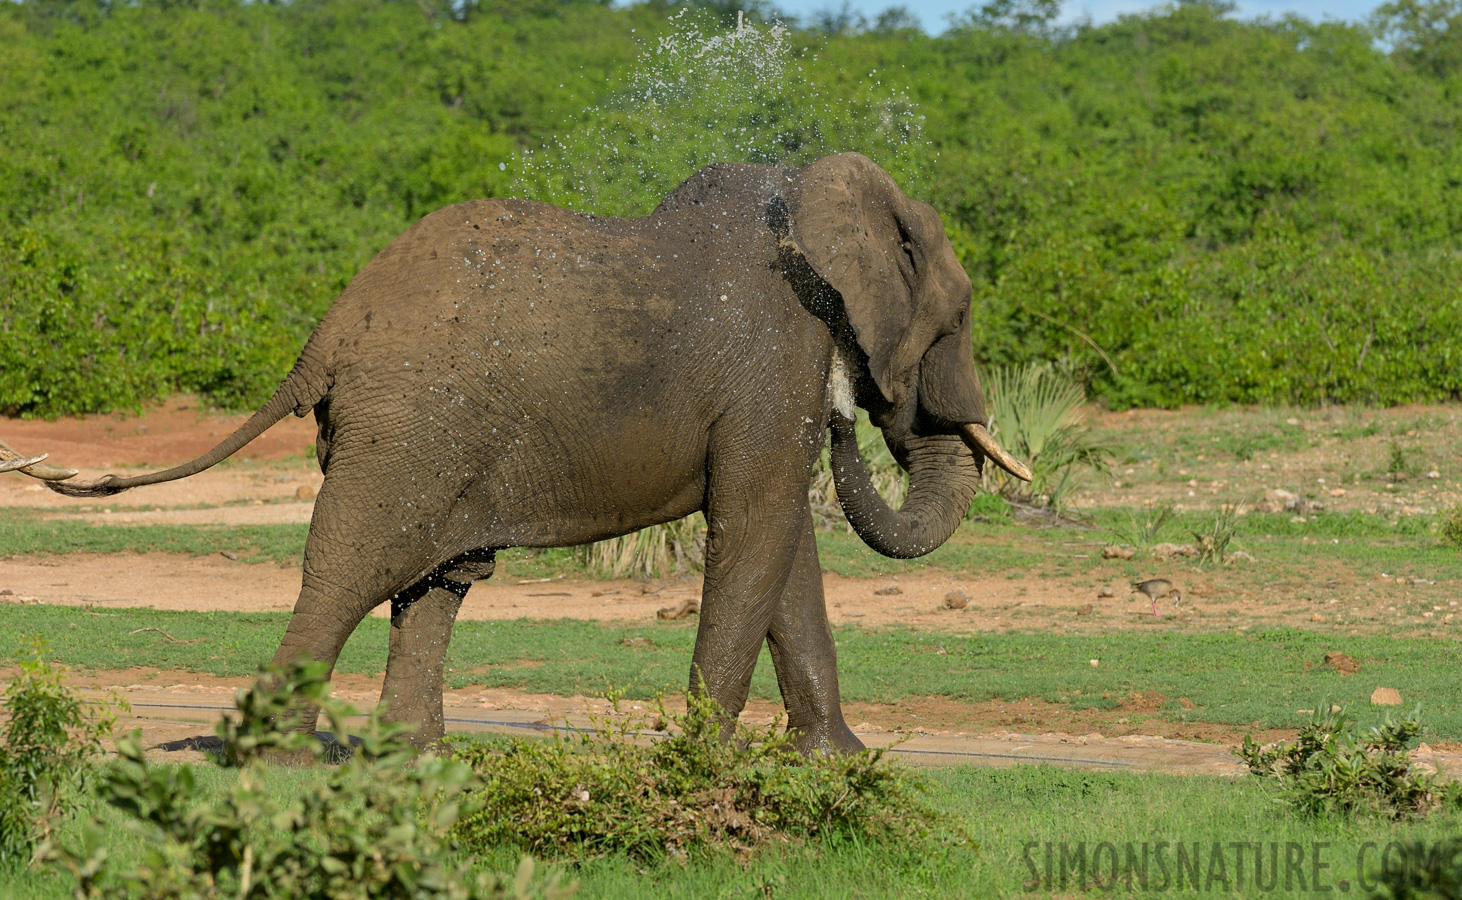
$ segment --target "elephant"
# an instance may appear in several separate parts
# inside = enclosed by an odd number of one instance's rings
[[[807,489],[827,434],[839,500],[855,532],[874,550],[895,558],[913,558],[938,548],[962,522],[987,459],[1027,481],[1030,472],[992,438],[972,354],[971,287],[933,207],[906,197],[891,177],[861,154],[824,157],[800,168],[720,163],[694,173],[644,218],[606,218],[522,200],[488,199],[454,204],[418,220],[363,267],[324,316],[276,393],[244,425],[203,456],[165,471],[77,483],[66,469],[24,468],[64,495],[93,498],[193,475],[228,457],[287,414],[316,416],[318,462],[324,474],[308,533],[300,594],[274,661],[280,665],[302,654],[333,666],[348,636],[374,607],[390,601],[389,653],[382,695],[389,717],[416,726],[414,741],[427,746],[442,737],[443,664],[455,617],[470,583],[491,576],[499,549],[581,545],[703,512],[708,526],[702,605],[689,686],[716,701],[729,722],[743,709],[762,642],[768,643],[794,744],[806,753],[856,751],[864,746],[843,721],[833,636],[827,618]],[[894,511],[874,491],[855,441],[855,406],[864,409],[911,480],[906,502]]]

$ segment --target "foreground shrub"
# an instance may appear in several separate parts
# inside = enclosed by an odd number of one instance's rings
[[[538,741],[514,740],[504,750],[480,743],[458,747],[457,758],[471,764],[483,784],[471,792],[481,808],[460,820],[455,832],[466,847],[481,850],[509,845],[540,855],[580,858],[620,853],[640,861],[727,849],[744,855],[772,842],[837,835],[870,840],[905,840],[924,835],[935,817],[922,800],[923,785],[905,770],[884,763],[882,749],[852,755],[803,758],[773,726],[758,730],[738,724],[729,739],[723,739],[720,708],[710,699],[692,697],[685,715],[665,715],[654,725],[670,731],[665,737],[645,742],[635,723],[600,721],[590,732]]]
[[[1462,900],[1462,836],[1453,838],[1430,845],[1420,842],[1401,844],[1401,853],[1386,855],[1381,869],[1376,878],[1377,888],[1369,895],[1374,900]]]
[[[194,900],[221,897],[320,900],[375,898],[430,900],[561,897],[569,893],[554,882],[534,887],[532,860],[525,859],[515,878],[470,872],[467,864],[449,860],[445,835],[457,819],[461,791],[473,779],[469,767],[452,759],[418,758],[399,727],[381,722],[379,709],[370,715],[357,747],[316,786],[295,797],[278,798],[266,789],[267,770],[259,756],[270,750],[320,761],[327,748],[313,735],[272,728],[266,716],[284,709],[292,720],[302,700],[318,699],[336,735],[345,735],[344,719],[355,711],[328,698],[325,683],[328,666],[311,663],[261,673],[259,686],[238,696],[239,725],[219,728],[225,758],[241,765],[236,782],[220,797],[205,796],[190,766],[157,766],[147,761],[137,732],[118,741],[119,760],[104,772],[98,794],[126,817],[126,826],[142,838],[142,862],[122,872],[108,858],[99,821],[89,823],[81,852],[49,842],[40,855],[71,870],[78,880],[77,897]]]
[[[1279,743],[1264,749],[1248,735],[1236,752],[1255,776],[1278,779],[1288,802],[1303,815],[1314,817],[1331,812],[1342,815],[1373,814],[1398,819],[1424,816],[1440,808],[1462,809],[1462,782],[1440,783],[1437,778],[1413,768],[1406,747],[1424,730],[1415,713],[1399,722],[1389,720],[1362,733],[1343,712],[1320,712],[1301,730],[1295,743]]]
[[[62,681],[64,669],[45,660],[46,644],[35,638],[17,659],[21,671],[8,687],[3,704],[8,720],[0,753],[0,865],[12,865],[29,860],[35,842],[43,833],[48,822],[74,809],[85,789],[90,760],[102,753],[101,742],[110,735],[114,719],[110,713],[77,697]]]

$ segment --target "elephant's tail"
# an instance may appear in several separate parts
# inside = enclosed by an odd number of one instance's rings
[[[303,417],[328,393],[329,379],[323,376],[322,367],[311,365],[306,361],[313,355],[309,345],[289,375],[266,404],[255,412],[250,419],[207,453],[181,465],[166,470],[124,478],[109,473],[94,481],[46,480],[46,486],[56,492],[70,497],[89,498],[107,497],[135,487],[178,480],[206,470],[237,452],[269,428],[291,413]]]

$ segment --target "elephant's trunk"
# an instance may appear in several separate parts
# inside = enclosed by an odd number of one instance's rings
[[[906,500],[898,511],[891,509],[874,488],[858,450],[855,422],[833,413],[830,456],[839,502],[854,531],[874,550],[889,557],[905,559],[922,556],[940,547],[957,529],[976,492],[980,476],[975,456],[960,435],[946,435],[909,439],[906,449],[910,484]]]

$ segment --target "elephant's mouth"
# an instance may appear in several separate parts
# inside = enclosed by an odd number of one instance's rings
[[[961,436],[967,445],[977,453],[989,459],[1002,469],[1016,478],[1026,482],[1031,482],[1033,477],[1028,467],[1015,458],[997,442],[984,425],[976,423],[967,423],[961,426]]]

